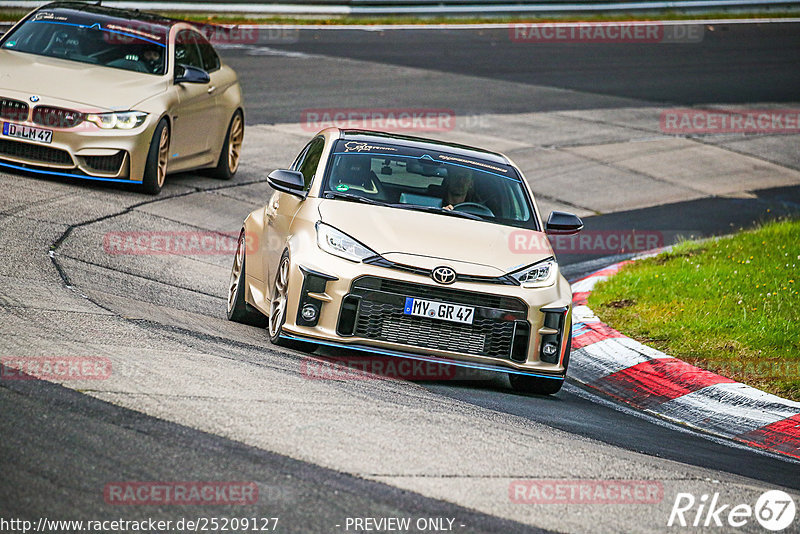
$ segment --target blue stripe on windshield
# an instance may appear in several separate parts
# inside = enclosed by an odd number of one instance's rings
[[[157,45],[166,48],[165,44],[133,34],[125,32],[101,28],[97,22],[91,25],[84,25],[73,23],[60,22],[43,20],[34,20],[28,22],[35,23],[44,23],[71,26],[88,29],[96,26],[103,31],[106,32],[118,34],[130,37],[143,41],[149,42]]]
[[[334,155],[372,155],[381,156],[389,158],[397,158],[422,159],[426,156],[431,157],[426,154],[422,156],[418,157],[389,153],[359,152],[351,151],[349,152],[335,152]],[[518,183],[522,182],[520,178],[508,176],[489,171],[479,167],[471,166],[449,162],[440,162],[440,163],[448,165],[457,166],[480,171],[485,173],[495,175]],[[432,160],[438,162],[438,160]]]

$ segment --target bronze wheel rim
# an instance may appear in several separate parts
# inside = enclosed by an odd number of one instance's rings
[[[232,312],[238,293],[239,281],[243,270],[244,258],[244,234],[242,233],[239,240],[230,277],[230,283],[228,299],[228,312]]]
[[[169,148],[169,134],[168,129],[166,126],[162,129],[159,141],[157,176],[157,182],[159,188],[163,186],[165,180],[167,168]]]
[[[230,172],[234,173],[238,168],[243,140],[244,128],[242,118],[240,114],[236,114],[233,119],[230,130],[228,142],[228,164]]]
[[[279,334],[283,324],[287,306],[288,296],[288,281],[290,261],[288,257],[284,257],[280,264],[276,278],[274,294],[271,304],[271,311],[269,321],[269,327],[270,335],[274,340]]]

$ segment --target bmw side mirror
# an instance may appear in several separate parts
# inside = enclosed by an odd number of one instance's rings
[[[582,230],[583,226],[582,220],[577,216],[571,213],[557,211],[553,211],[549,216],[545,228],[546,234],[553,235],[571,235],[576,234]]]
[[[305,186],[305,180],[303,174],[297,171],[285,170],[279,169],[271,172],[268,176],[268,183],[273,189],[300,197],[304,199],[306,195]]]
[[[175,84],[188,83],[205,84],[210,82],[210,77],[208,73],[202,69],[199,68],[181,64],[176,66],[175,75]]]

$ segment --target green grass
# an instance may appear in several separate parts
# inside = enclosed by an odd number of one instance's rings
[[[327,25],[376,24],[444,24],[519,23],[619,21],[727,19],[758,18],[780,18],[797,17],[800,12],[793,10],[770,11],[766,10],[754,12],[720,12],[686,13],[669,11],[657,13],[616,13],[589,15],[562,15],[488,16],[459,17],[425,16],[333,16],[323,17],[311,15],[307,16],[268,16],[224,15],[162,11],[157,13],[170,17],[197,22],[224,24],[284,24],[288,25],[305,24]],[[14,8],[0,9],[0,21],[15,22],[24,16],[29,10]]]
[[[728,237],[702,242],[685,242],[658,256],[634,262],[621,270],[619,274],[597,285],[587,303],[604,322],[629,336],[685,361],[787,398],[800,401],[800,220],[782,220]]]

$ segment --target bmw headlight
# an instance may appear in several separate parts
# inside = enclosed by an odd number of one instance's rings
[[[520,283],[521,287],[528,288],[545,287],[553,284],[555,280],[557,271],[557,264],[556,259],[551,257],[537,263],[513,272],[509,275]]]
[[[126,111],[122,112],[112,112],[86,115],[86,120],[92,122],[102,129],[122,129],[127,130],[135,128],[141,125],[144,121],[148,114],[144,112],[134,111]]]
[[[356,262],[360,262],[364,259],[376,255],[376,253],[346,234],[333,227],[321,222],[316,223],[317,240],[318,246],[324,251],[348,260]]]

